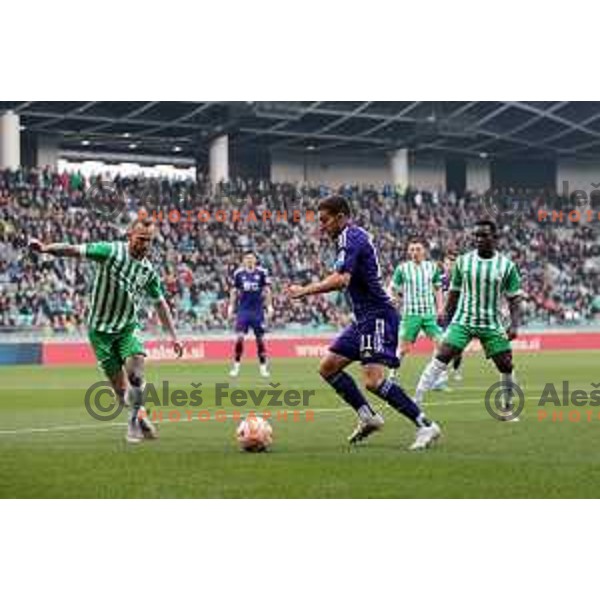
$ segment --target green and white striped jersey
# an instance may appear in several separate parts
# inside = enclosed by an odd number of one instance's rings
[[[158,275],[148,259],[136,260],[129,255],[128,244],[123,242],[106,243],[100,242],[80,246],[82,257],[92,260],[98,264],[88,317],[88,326],[92,330],[104,333],[117,333],[131,326],[138,326],[139,303],[145,294],[157,302],[163,298],[162,286]]]
[[[521,278],[517,267],[510,259],[503,255],[496,253],[492,258],[484,259],[479,256],[476,250],[459,257],[456,262],[452,276],[451,291],[460,292],[460,298],[452,323],[473,327],[488,328],[502,328],[501,299],[503,295],[509,298],[521,295]]]
[[[441,287],[441,272],[435,263],[431,261],[424,261],[419,264],[410,261],[397,266],[392,279],[392,286],[395,291],[401,293],[403,298],[403,315],[436,315],[435,290]]]

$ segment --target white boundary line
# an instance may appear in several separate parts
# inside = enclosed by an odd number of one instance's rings
[[[0,430],[0,436],[13,436],[34,434],[57,433],[90,429],[100,429],[112,427],[126,427],[127,423],[122,421],[109,423],[60,425],[53,427],[41,428],[43,427],[11,430]],[[481,404],[482,408],[485,408],[484,400],[449,400],[434,402],[425,402],[425,409],[434,409],[438,407],[457,405],[468,405]],[[319,414],[351,412],[350,407],[341,407],[337,408],[327,408],[297,411],[292,410],[282,411],[291,414],[298,412],[302,414],[309,412]],[[183,424],[197,421],[209,424],[210,423],[217,422],[214,418],[207,421],[201,421],[197,416],[191,419],[183,418],[179,421],[167,420],[158,423],[161,427],[167,424]],[[254,412],[258,416],[264,411],[259,410],[239,412],[244,415]],[[206,412],[213,413],[221,409],[216,408],[193,412]],[[526,400],[534,400],[538,398],[537,396],[526,396]],[[227,421],[231,420],[232,414],[227,414]],[[183,415],[188,411],[182,410],[180,413]]]
[[[18,435],[23,434],[49,433],[90,429],[99,429],[113,427],[126,427],[128,422],[115,422],[88,424],[60,425],[55,427],[41,428],[29,428],[13,430],[0,430],[0,436]],[[159,421],[157,424],[161,427],[167,424],[181,424],[190,423],[196,421],[207,423],[219,422],[212,418],[206,421],[201,421],[197,415],[192,418],[183,417],[180,421],[169,420]],[[307,411],[281,410],[278,412],[286,412],[289,414],[296,412],[303,414],[308,412],[317,413],[330,413],[346,411],[349,409],[342,407],[341,408],[321,409],[315,409]],[[207,412],[211,414],[224,410],[218,408],[210,409],[200,409],[192,412]],[[242,416],[253,412],[258,416],[265,412],[258,409],[254,411],[239,411]],[[164,413],[172,412],[176,411],[183,415],[188,411],[176,409],[166,410],[165,408]],[[226,414],[227,421],[232,420],[232,414]]]

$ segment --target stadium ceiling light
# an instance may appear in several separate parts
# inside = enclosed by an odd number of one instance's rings
[[[88,140],[82,140],[81,145],[86,146],[88,146],[92,143]]]
[[[310,145],[306,147],[306,150],[311,151],[317,150],[315,149],[317,148],[313,145]]]
[[[133,150],[137,148],[138,146],[138,144],[134,143],[130,143],[128,147]]]
[[[482,152],[478,155],[483,159],[487,159],[489,156],[487,152]]]
[[[132,135],[128,132],[124,132],[126,133],[123,133],[123,137],[126,138],[130,138],[131,136]]]
[[[183,149],[179,146],[175,146],[173,149],[174,152],[181,152],[182,150]]]

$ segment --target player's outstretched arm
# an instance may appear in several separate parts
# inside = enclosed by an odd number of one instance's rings
[[[175,327],[173,317],[169,306],[167,302],[163,297],[158,302],[156,306],[160,321],[163,326],[168,332],[173,343],[175,352],[178,358],[182,358],[184,349],[183,344],[178,339],[177,333]]]
[[[81,247],[79,246],[68,244],[44,244],[39,240],[33,239],[29,241],[29,247],[30,251],[41,254],[49,254],[56,257],[65,257],[78,258],[82,257]]]
[[[349,284],[351,277],[350,273],[339,273],[337,272],[330,275],[320,282],[312,283],[305,286],[291,285],[286,288],[286,293],[290,299],[297,300],[307,296],[322,294],[345,289]]]

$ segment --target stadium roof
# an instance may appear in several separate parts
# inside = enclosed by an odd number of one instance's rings
[[[128,153],[190,157],[205,151],[209,140],[226,130],[239,146],[258,145],[291,150],[369,153],[407,147],[435,153],[442,152],[466,156],[537,157],[557,156],[600,157],[600,102],[538,101],[489,102],[467,101],[438,102],[416,101],[383,102],[379,101],[223,102],[96,101],[0,101],[0,110],[12,109],[22,116],[22,125],[28,131],[60,135],[62,150],[108,153]]]

